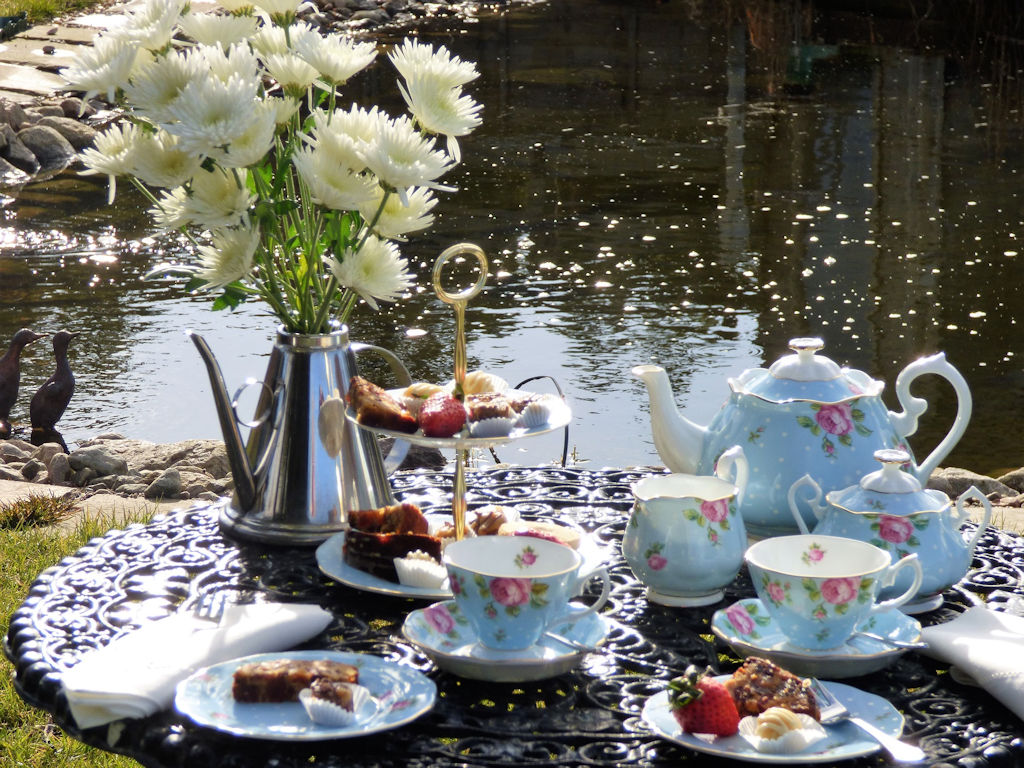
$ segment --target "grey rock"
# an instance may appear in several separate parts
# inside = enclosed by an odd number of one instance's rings
[[[25,110],[26,114],[30,119],[33,124],[39,124],[42,118],[49,116],[55,116],[64,117],[64,110],[57,104],[41,104]]]
[[[18,470],[5,464],[0,464],[0,479],[15,481],[24,481],[25,479]]]
[[[220,478],[228,476],[230,472],[226,449],[222,441],[210,440],[192,440],[163,444],[124,438],[119,435],[115,437],[99,437],[82,442],[82,447],[100,447],[109,452],[130,461],[134,471],[140,472],[154,470],[161,471],[169,466],[199,468],[213,477]]]
[[[15,444],[11,440],[0,444],[0,456],[6,464],[16,460],[24,462],[28,460],[31,456],[31,451],[27,451],[23,448]]]
[[[118,455],[98,446],[80,448],[72,452],[69,456],[71,467],[77,471],[87,468],[94,470],[97,476],[120,474],[126,474],[128,470],[127,462]]]
[[[33,478],[33,482],[37,484],[50,484],[51,480],[45,468],[40,473]]]
[[[48,170],[66,167],[77,155],[75,149],[68,140],[52,127],[41,125],[31,125],[18,132],[17,137],[35,156],[39,163],[41,170]]]
[[[96,108],[76,97],[69,97],[61,100],[60,106],[65,117],[75,119],[87,118],[96,114]]]
[[[220,501],[220,497],[215,493],[209,491],[205,491],[193,497],[199,500],[207,501],[213,503]]]
[[[62,452],[58,452],[51,457],[47,465],[49,475],[51,484],[60,485],[69,484],[72,473],[68,455]]]
[[[6,142],[1,156],[11,164],[29,175],[37,173],[40,169],[40,163],[33,152],[21,141],[10,125],[6,124],[0,124],[0,131],[3,135]]]
[[[35,448],[30,457],[41,461],[48,466],[55,455],[64,453],[62,446],[57,443],[49,442],[51,443],[45,443]]]
[[[46,465],[42,462],[36,459],[30,459],[21,467],[21,473],[26,479],[31,480],[36,479],[41,473],[45,473],[46,469]]]
[[[984,495],[996,494],[1000,497],[1007,496],[1016,496],[1017,492],[1000,481],[962,468],[948,467],[935,470],[925,487],[941,491],[952,498],[958,497],[972,486],[976,486]]]
[[[145,494],[148,487],[148,485],[140,483],[134,484],[126,484],[118,488],[119,495],[130,496],[141,496]]]
[[[15,131],[18,130],[26,124],[26,119],[25,109],[20,105],[7,99],[0,99],[0,122],[10,125]]]
[[[62,111],[56,116],[44,116],[37,125],[50,127],[60,133],[76,151],[80,151],[92,145],[98,132],[90,126],[63,115]]]
[[[90,467],[83,467],[74,473],[72,480],[73,484],[78,487],[85,487],[91,483],[97,476],[96,470]],[[70,455],[69,457],[69,465],[70,463]],[[71,465],[73,470],[73,465]]]
[[[0,157],[0,186],[8,188],[22,185],[31,179],[31,176],[2,157]]]
[[[172,467],[162,472],[156,480],[149,484],[144,492],[145,498],[150,499],[173,498],[178,497],[181,491],[181,476],[178,470]]]
[[[1024,492],[1024,467],[1010,472],[997,478],[997,481],[1013,489],[1019,493]]]

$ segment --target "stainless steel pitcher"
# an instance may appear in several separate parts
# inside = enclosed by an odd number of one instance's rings
[[[221,510],[221,530],[247,540],[273,544],[314,545],[347,527],[347,512],[395,503],[376,437],[345,419],[345,396],[351,376],[358,374],[355,353],[369,350],[385,358],[403,387],[411,382],[407,368],[397,356],[384,348],[349,341],[347,326],[325,335],[290,334],[281,326],[270,358],[253,422],[242,421],[237,414],[238,399],[246,387],[260,383],[250,378],[230,399],[217,361],[204,339],[192,331],[187,332],[206,364],[235,486],[234,498]],[[397,440],[389,456],[389,467],[397,467],[409,446]],[[239,425],[251,428],[244,446]]]

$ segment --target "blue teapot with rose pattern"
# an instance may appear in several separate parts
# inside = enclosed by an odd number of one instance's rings
[[[950,381],[957,396],[957,415],[948,433],[923,462],[910,464],[910,472],[923,483],[962,436],[970,417],[972,401],[967,383],[941,353],[912,362],[897,377],[895,390],[903,412],[889,412],[880,396],[885,384],[862,372],[840,366],[817,352],[824,346],[820,338],[801,338],[790,341],[793,354],[782,357],[768,368],[749,369],[729,380],[730,396],[708,426],[699,426],[678,413],[665,369],[654,365],[635,366],[631,372],[647,385],[654,444],[662,460],[673,473],[711,474],[719,455],[734,445],[742,445],[750,468],[750,477],[740,508],[748,532],[756,538],[798,532],[786,498],[793,483],[807,473],[826,492],[848,487],[877,466],[872,454],[880,448],[901,448],[910,452],[905,438],[916,431],[919,416],[927,409],[927,401],[909,394],[912,381],[924,374],[936,374]],[[817,522],[811,507],[801,500],[799,510],[808,526]]]

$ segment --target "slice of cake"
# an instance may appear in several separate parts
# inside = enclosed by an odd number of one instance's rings
[[[781,707],[798,714],[806,714],[817,720],[820,715],[816,699],[809,682],[791,673],[768,660],[760,657],[749,657],[724,684],[732,696],[740,715],[758,715],[772,707]]]
[[[411,434],[418,429],[417,420],[404,406],[379,386],[360,376],[355,376],[351,378],[346,396],[347,401],[356,412],[356,419],[359,424]]]
[[[233,673],[232,696],[237,702],[256,703],[268,703],[298,701],[299,691],[309,687],[317,680],[341,683],[358,683],[358,670],[354,665],[328,660],[298,660],[282,658],[243,664]]]
[[[375,509],[349,512],[350,529],[346,532],[343,550],[343,560],[353,567],[389,581],[399,582],[394,560],[419,550],[440,563],[441,555],[441,539],[428,534],[428,522],[416,505],[406,503]]]

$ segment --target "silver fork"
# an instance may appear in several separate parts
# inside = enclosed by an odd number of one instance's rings
[[[193,612],[196,617],[219,625],[227,606],[227,599],[224,591],[220,590],[213,590],[202,594],[197,599]]]
[[[886,733],[864,719],[853,716],[843,704],[822,684],[816,678],[810,678],[811,686],[816,696],[820,712],[820,721],[823,725],[849,721],[871,736],[889,753],[893,760],[904,763],[913,763],[922,762],[926,756],[920,748],[906,743]]]

